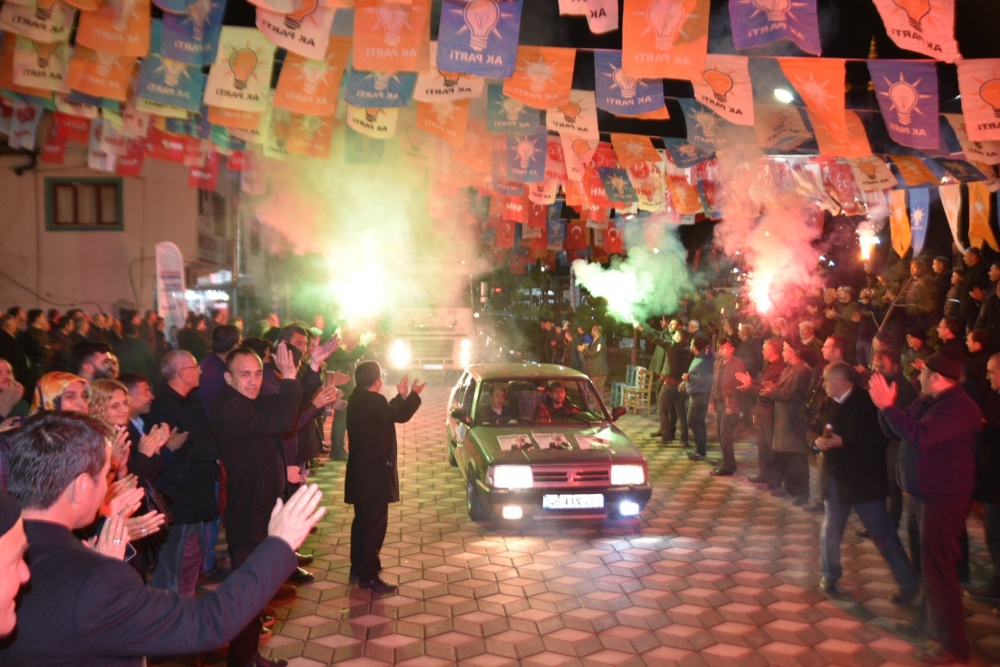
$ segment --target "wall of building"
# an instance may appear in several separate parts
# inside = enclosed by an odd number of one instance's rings
[[[23,156],[0,157],[0,306],[19,305],[24,307],[57,308],[80,307],[91,313],[97,310],[115,312],[121,307],[137,307],[142,310],[153,307],[155,284],[154,246],[158,242],[169,241],[178,245],[187,262],[197,258],[198,228],[198,190],[187,186],[188,169],[180,164],[151,160],[145,162],[141,178],[122,177],[124,231],[45,231],[45,178],[50,177],[102,177],[108,175],[86,169],[82,150],[67,152],[65,165],[51,165],[40,162],[37,168],[17,177],[11,168],[26,162]]]

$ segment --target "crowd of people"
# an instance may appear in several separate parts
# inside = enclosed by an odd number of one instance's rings
[[[90,664],[97,657],[139,665],[143,656],[190,654],[229,644],[230,667],[267,667],[285,662],[265,659],[257,649],[277,616],[269,600],[296,595],[294,585],[314,580],[306,566],[313,557],[296,551],[321,515],[319,490],[306,482],[324,453],[347,463],[348,501],[356,505],[356,525],[352,533],[352,583],[380,592],[395,588],[381,580],[378,553],[385,535],[388,503],[398,500],[394,423],[408,420],[419,406],[422,383],[403,380],[393,403],[381,397],[382,371],[374,361],[359,362],[374,337],[371,333],[322,336],[322,320],[281,326],[276,315],[254,325],[261,336],[245,336],[238,321],[192,314],[171,347],[154,312],[141,321],[136,311],[123,311],[119,320],[74,310],[61,314],[12,307],[0,319],[0,487],[14,498],[0,494],[0,558],[11,567],[0,589],[14,597],[29,575],[34,582],[19,595],[16,633],[0,644],[0,665]],[[231,566],[216,561],[215,545],[224,524]],[[202,575],[224,582],[208,596],[194,597]],[[14,602],[0,626],[0,634],[11,631]],[[324,421],[333,418],[332,443],[324,443]],[[369,459],[380,459],[387,472],[380,476]],[[30,572],[24,569],[25,548],[30,555]],[[57,631],[65,641],[46,642]],[[345,434],[355,446],[347,453]]]
[[[682,312],[663,316],[652,330],[635,326],[653,350],[648,366],[654,374],[660,443],[680,442],[692,461],[703,461],[707,453],[707,418],[714,417],[722,461],[709,474],[729,477],[738,470],[732,443],[739,429],[757,443],[757,467],[751,481],[809,511],[825,513],[821,531],[821,590],[834,595],[840,592],[840,545],[852,508],[865,527],[858,535],[872,538],[899,586],[890,601],[900,605],[916,605],[915,621],[901,629],[905,634],[932,637],[938,642],[921,656],[926,663],[942,664],[969,659],[969,647],[963,628],[962,589],[976,599],[1000,603],[1000,260],[986,267],[979,250],[971,247],[955,267],[949,258],[935,257],[929,267],[917,258],[903,282],[856,290],[851,285],[799,291],[793,306],[772,319],[759,312],[742,320],[724,314],[754,312],[750,299],[720,308],[709,291],[705,297],[685,302]],[[986,542],[993,564],[993,578],[984,586],[974,587],[969,580],[967,521],[974,499],[982,504]],[[689,310],[695,303],[702,313],[716,313],[716,327],[706,332]],[[906,507],[909,558],[897,532]],[[819,469],[817,488],[810,488],[810,455]]]

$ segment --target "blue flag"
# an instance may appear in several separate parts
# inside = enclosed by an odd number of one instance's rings
[[[161,20],[153,20],[151,27],[151,41],[150,54],[141,61],[137,98],[196,113],[200,111],[206,82],[206,76],[200,67],[188,66],[182,62],[166,58],[161,54],[163,24]]]
[[[506,171],[508,180],[521,183],[535,183],[544,181],[547,147],[547,132],[544,127],[528,134],[521,134],[511,133],[507,134],[507,151]]]
[[[625,204],[636,203],[639,201],[638,196],[630,181],[627,170],[623,168],[607,167],[598,167],[598,171],[609,200],[613,203],[620,203]]]
[[[541,127],[540,110],[526,106],[523,102],[507,96],[502,93],[503,83],[490,83],[487,87],[487,131],[493,133],[516,132],[532,132]]]
[[[522,0],[443,0],[438,35],[437,68],[443,71],[457,72],[502,79],[510,77],[515,69],[522,4]]]
[[[752,127],[736,125],[722,118],[709,108],[692,99],[677,99],[683,110],[687,129],[687,136],[688,142],[708,151],[727,148],[740,144],[757,145],[756,133]]]
[[[596,102],[598,108],[617,115],[630,116],[661,110],[664,106],[663,84],[661,79],[646,79],[631,77],[625,74],[622,68],[622,55],[620,51],[608,51],[594,50]]]
[[[891,138],[901,145],[915,148],[938,149],[940,142],[938,105],[937,74],[935,64],[896,60],[869,60],[867,63],[881,111],[883,120]]]
[[[666,149],[675,165],[680,168],[689,168],[694,166],[713,157],[714,153],[705,150],[683,139],[668,137],[663,137],[662,140]]]
[[[416,84],[416,72],[395,72],[383,71],[367,72],[354,70],[352,66],[348,73],[348,82],[346,100],[351,105],[364,108],[382,108],[407,107],[411,98]]]
[[[917,257],[923,249],[928,226],[929,210],[929,192],[927,188],[911,188],[909,191],[910,219],[912,239],[913,256]]]
[[[163,13],[163,29],[162,56],[198,67],[211,65],[214,61],[218,46],[226,0],[189,0],[184,14]]]

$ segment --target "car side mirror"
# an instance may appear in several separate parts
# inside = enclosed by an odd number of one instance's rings
[[[450,411],[450,416],[455,419],[468,426],[471,424],[471,420],[465,409],[457,408]]]
[[[612,421],[617,421],[618,417],[619,418],[627,413],[627,408],[623,406],[617,406],[612,408]]]

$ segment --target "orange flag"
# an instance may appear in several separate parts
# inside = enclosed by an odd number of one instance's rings
[[[71,60],[67,80],[68,85],[72,89],[94,97],[104,97],[119,101],[125,101],[127,97],[127,90],[136,62],[136,57],[124,57],[97,51],[78,44]]]
[[[856,159],[866,157],[872,154],[870,144],[863,123],[857,113],[849,110],[845,110],[846,134],[842,137],[838,138],[831,134],[826,124],[812,111],[807,109],[815,134],[821,155]]]
[[[695,99],[714,111],[723,118],[736,124],[754,126],[754,116],[753,93],[748,66],[749,59],[745,56],[709,54],[706,59],[705,68],[700,77],[693,81]]]
[[[309,156],[326,159],[329,155],[334,126],[334,117],[319,117],[293,113],[286,146],[288,153]]]
[[[338,92],[343,74],[351,50],[352,42],[349,37],[331,36],[324,60],[310,60],[292,52],[288,52],[278,80],[273,102],[274,106],[300,113],[324,117],[335,114]]]
[[[412,4],[385,0],[357,0],[354,18],[354,68],[360,71],[416,71],[421,43],[425,35],[430,16],[430,0],[413,0]]]
[[[891,155],[890,157],[895,164],[903,179],[908,186],[913,187],[930,184],[939,184],[934,175],[920,159],[914,156],[901,156]]]
[[[504,82],[503,94],[518,100],[531,107],[542,109],[568,104],[570,100],[576,49],[530,46],[519,46],[514,74]]]
[[[661,158],[648,136],[617,133],[611,133],[611,141],[615,152],[622,166],[628,168],[638,164],[650,162],[659,162]]]
[[[17,35],[10,33],[5,33],[0,38],[2,45],[0,49],[0,89],[8,90],[42,98],[51,97],[53,91],[42,89],[30,88],[15,84],[13,79],[14,71],[14,63]]]
[[[254,131],[259,127],[261,121],[259,113],[240,110],[236,110],[212,106],[208,106],[208,120],[210,124],[237,130]]]
[[[971,246],[981,248],[984,241],[995,251],[1000,251],[1000,248],[989,224],[991,205],[989,189],[983,182],[972,182],[968,184],[969,190],[969,240]]]
[[[150,0],[115,0],[104,3],[97,12],[82,12],[76,35],[76,44],[106,53],[121,56],[143,57],[148,54],[150,45],[151,17]]]
[[[957,67],[961,100],[968,138],[973,141],[991,141],[1000,140],[1000,59],[975,59],[958,62]]]
[[[492,150],[492,143],[487,132],[485,119],[470,119],[467,123],[465,140],[463,148],[455,152],[455,159],[459,162],[478,172],[487,172],[491,170]]]
[[[891,244],[893,248],[900,257],[904,256],[911,246],[912,236],[906,205],[906,190],[889,190],[889,196]]]
[[[623,49],[622,68],[628,76],[639,78],[664,78],[698,80],[704,72],[708,41],[708,25],[710,9],[710,0],[624,0],[622,39]]]
[[[469,99],[449,101],[431,103],[417,102],[417,126],[430,134],[440,137],[453,146],[461,149],[465,140],[469,106]]]
[[[845,60],[832,58],[779,58],[778,61],[785,76],[794,87],[809,109],[825,125],[829,135],[835,141],[846,143],[849,141],[844,99],[845,85]]]

